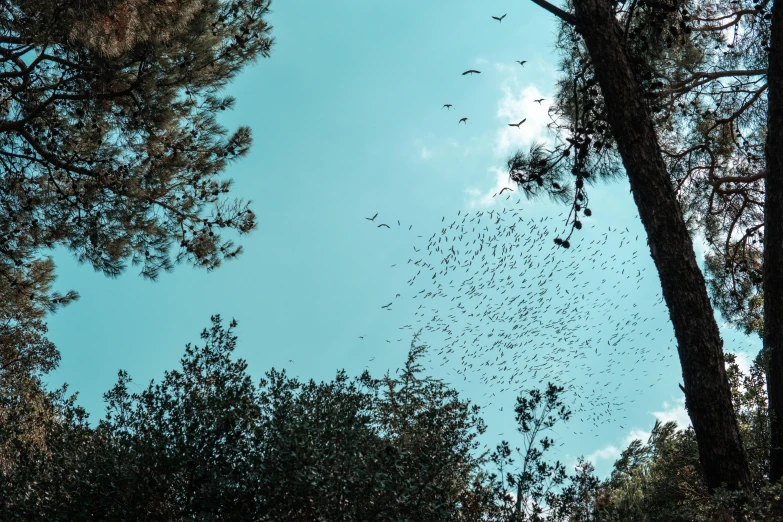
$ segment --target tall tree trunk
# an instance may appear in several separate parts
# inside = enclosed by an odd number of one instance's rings
[[[574,0],[576,27],[585,40],[607,106],[608,120],[620,152],[642,223],[647,231],[651,254],[659,274],[663,293],[674,328],[682,370],[687,407],[697,439],[701,462],[708,487],[712,490],[724,483],[731,489],[738,489],[750,483],[750,472],[732,405],[730,386],[727,377],[720,333],[682,213],[664,163],[651,116],[643,101],[643,93],[635,77],[624,46],[621,28],[611,10],[611,2],[604,0]]]
[[[771,460],[770,477],[772,481],[779,481],[783,476],[783,392],[783,4],[775,0],[772,10],[772,24],[768,71],[768,129],[766,147],[766,156],[768,171],[766,179],[765,205],[764,278],[763,284],[764,300],[764,349],[767,365],[767,385],[771,423]]]

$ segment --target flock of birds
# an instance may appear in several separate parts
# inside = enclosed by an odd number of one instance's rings
[[[481,74],[481,71],[474,69],[470,69],[463,72],[461,76]],[[509,123],[508,126],[520,128],[521,130],[521,125],[526,122],[526,117],[517,123]],[[465,124],[469,123],[469,117],[463,117],[458,120],[458,124]],[[492,16],[492,18],[502,23],[502,20],[506,17],[506,13],[501,16]],[[447,103],[441,107],[450,110],[454,107],[453,104]],[[528,60],[518,60],[515,62],[524,67]],[[546,99],[542,98],[534,101],[540,104]]]
[[[443,216],[438,230],[428,235],[411,234],[412,251],[392,267],[404,272],[405,287],[381,309],[388,311],[408,300],[402,310],[415,309],[413,317],[399,329],[422,333],[422,341],[436,349],[430,351],[429,365],[457,383],[480,383],[482,407],[507,404],[523,390],[543,387],[548,381],[565,387],[570,395],[566,400],[577,420],[597,426],[616,421],[623,428],[626,410],[677,365],[673,332],[652,319],[666,315],[657,280],[646,282],[639,264],[648,260],[645,241],[625,228],[610,228],[603,234],[584,231],[566,251],[553,242],[564,215],[532,218],[509,193],[500,209],[458,211],[450,220]],[[507,124],[521,129],[527,118]],[[396,221],[400,232],[411,232],[412,226],[405,227]],[[479,70],[467,69],[462,76],[481,74]],[[492,197],[514,191],[506,186]],[[639,295],[646,295],[645,304],[638,308]],[[393,228],[388,223],[377,223],[377,228]],[[453,110],[455,106],[446,102],[441,109]],[[378,213],[365,219],[376,224]],[[491,17],[501,24],[506,15]],[[470,121],[464,116],[457,125]],[[545,98],[533,100],[541,105]]]
[[[415,243],[407,260],[391,265],[405,271],[405,288],[381,308],[390,312],[398,300],[410,299],[415,307],[414,317],[399,329],[422,332],[422,340],[434,348],[429,363],[432,368],[440,368],[456,382],[480,382],[486,407],[517,396],[522,389],[540,388],[550,381],[565,387],[570,394],[568,401],[576,417],[598,426],[613,419],[622,424],[624,410],[661,379],[673,364],[675,354],[672,333],[656,326],[651,318],[666,314],[660,297],[652,308],[637,309],[637,294],[657,287],[644,284],[645,276],[639,268],[639,252],[646,252],[646,243],[627,229],[610,227],[607,232],[589,241],[580,235],[569,250],[558,249],[552,240],[563,216],[531,218],[520,208],[518,204],[467,213],[460,210],[449,223],[443,215],[441,228],[428,236],[412,234]],[[406,229],[397,221],[401,232],[412,231],[412,225]],[[377,214],[366,220],[375,221]]]

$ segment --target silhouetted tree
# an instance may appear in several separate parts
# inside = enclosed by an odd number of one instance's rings
[[[257,387],[251,382],[245,362],[231,358],[237,342],[232,323],[227,329],[216,316],[211,327],[202,334],[203,345],[188,345],[180,368],[166,373],[162,381],[132,394],[130,377],[122,371],[115,387],[106,394],[107,414],[94,429],[87,426],[85,414],[61,393],[47,397],[54,413],[46,415],[41,443],[28,447],[10,432],[11,445],[19,446],[2,475],[0,517],[4,520],[44,519],[153,520],[335,520],[378,521],[481,520],[494,504],[494,494],[486,477],[480,474],[477,436],[485,430],[476,409],[441,382],[422,375],[418,360],[425,348],[414,343],[401,375],[374,379],[367,374],[351,380],[341,371],[331,383],[301,382],[272,369]],[[0,434],[24,423],[26,412],[21,412]]]
[[[543,457],[554,446],[554,440],[547,435],[557,424],[569,420],[571,413],[562,396],[564,389],[549,382],[546,390],[531,389],[519,395],[515,408],[515,419],[518,424],[517,430],[522,436],[522,446],[515,448],[521,459],[516,463],[510,444],[503,440],[489,458],[499,473],[491,476],[504,520],[519,522],[541,522],[554,516],[557,511],[559,490],[567,478],[566,467],[558,461],[553,463]]]
[[[764,324],[763,334],[771,424],[770,440],[771,461],[770,474],[773,481],[783,480],[783,5],[776,1],[772,3],[768,77],[769,95],[768,126],[766,136],[765,158],[767,163],[767,174],[765,188],[765,208],[763,270]]]
[[[769,481],[769,453],[767,449],[769,437],[769,420],[765,397],[764,369],[759,358],[755,361],[748,374],[743,374],[733,356],[729,355],[727,369],[732,388],[733,402],[742,437],[748,449],[753,487],[741,492],[719,491],[710,496],[701,468],[695,435],[691,428],[680,430],[674,422],[664,423],[656,422],[647,441],[635,440],[623,452],[615,464],[610,478],[602,484],[595,498],[597,509],[596,520],[607,521],[647,522],[653,520],[704,522],[718,520],[751,521],[764,520],[780,520],[783,515],[778,504],[783,484],[771,485]]]
[[[130,263],[140,265],[143,276],[155,278],[161,269],[169,270],[179,260],[212,269],[241,250],[221,234],[230,229],[242,234],[254,228],[254,216],[243,201],[226,199],[231,183],[220,177],[228,164],[249,150],[250,132],[244,127],[230,134],[215,120],[218,112],[231,108],[233,101],[219,92],[246,65],[269,52],[272,44],[266,19],[270,0],[87,0],[77,3],[64,0],[13,0],[0,2],[0,297],[0,373],[16,389],[26,379],[33,388],[36,371],[50,369],[60,356],[45,336],[45,315],[78,298],[76,292],[53,292],[54,264],[45,251],[60,245],[73,252],[78,259],[113,277]]]
[[[715,488],[724,483],[734,489],[750,483],[748,464],[733,413],[720,335],[702,272],[697,264],[686,218],[670,176],[672,162],[666,162],[668,143],[682,137],[663,132],[655,125],[668,123],[655,116],[663,110],[659,100],[676,107],[678,88],[698,85],[704,73],[692,71],[686,57],[707,45],[690,38],[689,10],[684,4],[633,2],[629,7],[591,0],[574,0],[571,14],[543,1],[535,1],[561,18],[560,46],[565,48],[564,77],[559,86],[557,129],[564,143],[553,151],[532,150],[530,154],[518,154],[509,161],[510,176],[530,193],[570,194],[572,209],[569,219],[572,233],[582,227],[580,217],[591,215],[586,187],[597,178],[626,172],[658,273],[678,343],[687,406],[694,428],[708,487]],[[657,76],[659,60],[675,64],[669,68],[680,77]],[[718,123],[706,133],[705,142],[712,143],[711,131],[725,132],[733,120]],[[706,172],[710,182],[715,170],[694,169],[685,173],[690,180],[694,172]],[[765,92],[761,87],[747,99],[751,103]],[[738,103],[739,93],[726,105]],[[697,23],[709,26],[711,17]]]
[[[153,278],[180,260],[211,269],[240,251],[222,234],[227,228],[244,234],[255,226],[254,216],[243,201],[226,199],[231,182],[220,178],[228,163],[248,152],[250,131],[245,126],[230,134],[215,120],[218,112],[231,108],[235,100],[219,92],[247,64],[269,53],[272,43],[266,21],[270,0],[87,0],[78,4],[65,0],[8,0],[0,6],[0,290],[7,302],[17,293],[30,300],[59,303],[62,296],[46,296],[36,286],[34,273],[41,271],[41,261],[35,261],[45,249],[61,245],[75,253],[78,259],[111,276],[117,275],[130,263],[141,266],[142,275]]]

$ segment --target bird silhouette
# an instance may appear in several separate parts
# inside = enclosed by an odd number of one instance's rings
[[[493,19],[497,20],[497,21],[502,23],[502,21],[506,16],[506,14],[503,15],[499,17],[497,16],[492,16]]]
[[[536,103],[542,104],[540,103],[546,99],[543,98],[534,100]]]
[[[471,69],[472,70],[468,70],[462,73],[462,75],[474,74],[478,74],[482,73],[480,71]]]
[[[468,118],[466,117],[459,119],[458,125],[460,123],[464,123],[468,124],[467,123]]]
[[[444,104],[442,108],[447,108],[449,110],[454,106],[451,104]]]
[[[378,214],[377,212],[372,218],[364,218],[370,221],[374,221],[376,218]]]
[[[518,63],[522,66],[524,66],[527,61],[528,60],[524,60],[520,61],[516,61],[516,63]]]
[[[389,225],[385,224],[381,223],[383,224],[378,225],[378,228],[383,227],[390,228]]]
[[[508,190],[513,192],[513,190],[509,187],[504,187],[503,190],[502,188],[498,194],[498,195],[502,194],[504,191]]]
[[[514,126],[518,128],[522,128],[520,127],[526,120],[526,118],[517,123],[512,123],[507,125],[510,126]]]
[[[381,308],[388,309],[393,303],[394,302],[390,302],[390,303],[386,305],[381,307]]]

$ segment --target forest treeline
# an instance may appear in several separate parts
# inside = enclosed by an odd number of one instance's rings
[[[407,359],[396,374],[374,378],[367,372],[351,378],[342,370],[330,382],[301,381],[273,368],[256,384],[247,373],[247,363],[232,356],[237,340],[235,325],[213,316],[211,326],[203,331],[200,343],[187,346],[180,366],[139,391],[130,392],[131,376],[121,370],[116,385],[104,395],[107,414],[96,423],[89,423],[87,414],[64,389],[51,392],[28,385],[15,396],[2,395],[0,433],[0,520],[97,520],[422,521],[441,520],[488,521],[714,521],[731,514],[734,520],[776,520],[783,488],[767,483],[768,453],[762,450],[769,436],[763,372],[756,363],[746,376],[731,358],[727,369],[742,439],[749,451],[754,488],[744,492],[708,491],[701,467],[694,430],[680,429],[672,422],[654,425],[649,440],[634,440],[622,453],[608,479],[600,481],[590,463],[580,458],[574,467],[549,459],[557,427],[567,424],[571,415],[563,389],[551,383],[546,389],[522,391],[513,409],[518,433],[508,441],[500,441],[492,451],[481,451],[479,436],[486,432],[479,410],[447,384],[426,375],[420,361],[427,349],[414,337]]]
[[[629,180],[675,333],[687,410],[693,427],[680,432],[671,425],[656,425],[649,440],[630,445],[606,482],[597,479],[586,461],[573,470],[546,458],[551,427],[571,417],[561,387],[526,391],[516,402],[519,442],[501,443],[488,455],[477,452],[476,435],[484,429],[477,411],[444,384],[421,376],[416,343],[402,377],[338,376],[332,383],[303,383],[272,371],[259,385],[249,381],[243,362],[230,359],[235,335],[216,318],[199,347],[189,347],[180,367],[142,393],[129,393],[125,373],[106,397],[109,414],[94,427],[66,390],[50,393],[42,384],[61,356],[47,337],[46,316],[78,299],[77,292],[53,292],[54,264],[47,254],[60,247],[111,278],[134,266],[149,280],[183,262],[212,271],[242,252],[234,241],[257,225],[248,202],[233,197],[226,169],[250,149],[250,128],[228,131],[217,120],[235,101],[220,92],[244,68],[273,51],[268,0],[6,0],[0,5],[0,468],[0,519],[29,519],[490,520],[768,520],[780,519],[783,455],[783,7],[773,0],[572,0],[560,8],[544,0],[532,1],[556,17],[560,75],[550,113],[556,141],[513,154],[507,164],[510,177],[528,197],[549,196],[568,207],[569,235],[554,242],[563,248],[602,207],[590,204],[590,187],[624,175]],[[750,375],[741,375],[723,347],[715,311],[764,343]],[[694,254],[693,237],[703,238],[709,249],[703,268]]]

